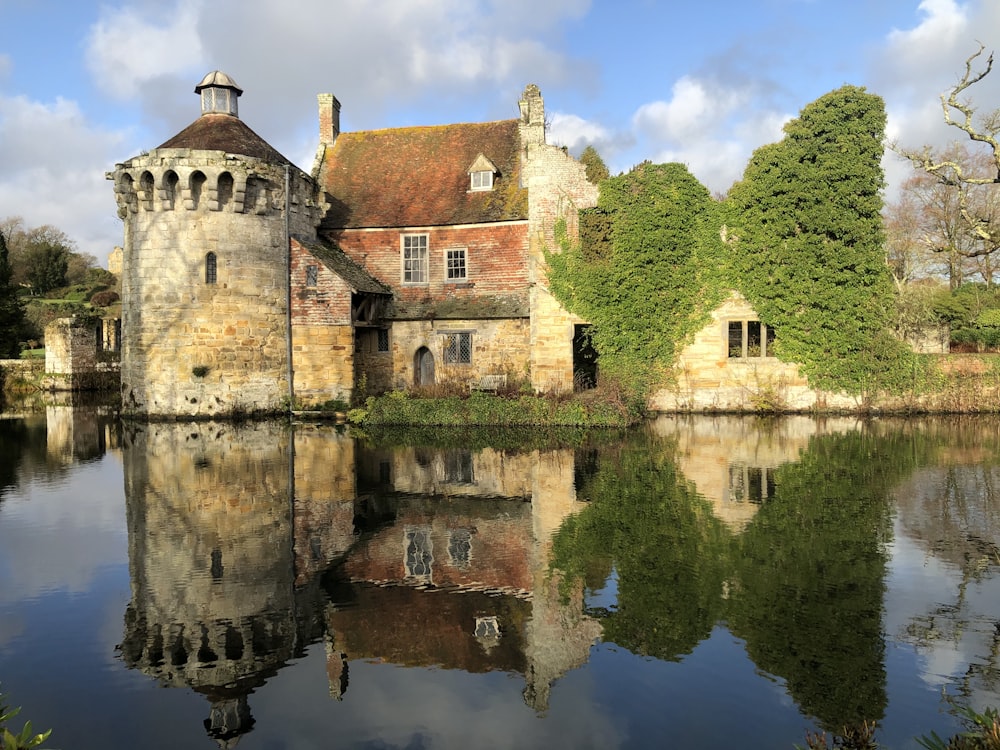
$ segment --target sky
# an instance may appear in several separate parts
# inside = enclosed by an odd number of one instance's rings
[[[712,192],[723,193],[739,178],[754,148],[781,139],[783,125],[819,96],[847,84],[862,86],[884,98],[888,115],[887,139],[908,147],[943,146],[964,135],[944,125],[939,96],[958,81],[971,54],[985,44],[987,54],[1000,45],[1000,0],[465,0],[0,0],[0,219],[20,215],[27,227],[53,224],[102,264],[123,236],[107,174],[116,164],[160,145],[200,116],[200,104],[193,87],[211,70],[224,70],[245,91],[239,102],[241,119],[300,168],[310,171],[318,140],[316,94],[333,93],[342,104],[342,131],[516,118],[518,99],[528,83],[538,84],[544,98],[549,140],[575,154],[592,144],[615,175],[645,160],[684,163]],[[1000,69],[968,92],[983,113],[1000,107]],[[891,153],[885,159],[888,200],[912,168]]]

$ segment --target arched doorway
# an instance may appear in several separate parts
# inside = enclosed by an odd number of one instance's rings
[[[433,355],[427,347],[422,347],[415,352],[414,361],[414,383],[418,386],[422,386],[433,385],[435,381],[435,371]]]

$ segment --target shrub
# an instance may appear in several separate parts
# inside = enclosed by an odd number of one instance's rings
[[[95,307],[107,307],[119,301],[120,297],[118,293],[112,290],[105,290],[95,293],[90,299],[90,303]]]

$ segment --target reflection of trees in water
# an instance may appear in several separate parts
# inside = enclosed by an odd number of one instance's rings
[[[759,667],[783,678],[799,706],[834,731],[882,716],[886,702],[884,656],[881,617],[886,561],[884,544],[891,533],[888,499],[891,488],[912,466],[917,452],[912,440],[895,433],[867,431],[814,438],[799,462],[776,470],[773,493],[744,532],[737,537],[712,514],[710,505],[676,469],[672,445],[636,437],[621,451],[605,455],[585,490],[591,506],[566,522],[555,538],[553,566],[596,587],[595,573],[614,567],[619,575],[617,609],[603,612],[604,638],[638,653],[672,660],[693,650],[719,620],[726,620],[732,632],[745,640],[748,653]]]
[[[604,640],[614,642],[638,654],[673,660],[692,651],[699,641],[707,637],[722,613],[722,587],[728,558],[726,529],[712,514],[710,504],[698,496],[674,465],[672,444],[648,442],[643,436],[632,436],[627,445],[612,455],[606,452],[584,493],[595,501],[584,511],[568,519],[554,538],[554,566],[569,574],[568,579],[583,578],[591,589],[600,586],[612,564],[618,571],[618,593],[616,610],[595,613],[603,617]]]

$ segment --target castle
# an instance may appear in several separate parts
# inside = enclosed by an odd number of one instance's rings
[[[547,290],[543,253],[560,218],[575,232],[577,212],[596,203],[597,187],[586,180],[584,167],[561,148],[546,143],[543,99],[537,86],[527,85],[519,102],[519,118],[504,121],[340,133],[340,104],[331,94],[319,94],[319,146],[311,174],[301,171],[246,125],[238,116],[239,86],[228,75],[215,70],[194,87],[201,100],[201,117],[157,148],[117,165],[110,174],[124,228],[122,271],[122,394],[124,412],[151,417],[203,417],[274,412],[352,398],[361,386],[367,393],[450,380],[475,385],[486,378],[527,377],[538,391],[569,391],[583,352],[577,342],[582,324],[557,304]]]

